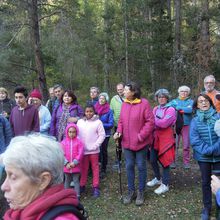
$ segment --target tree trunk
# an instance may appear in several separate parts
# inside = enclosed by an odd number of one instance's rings
[[[196,57],[197,57],[197,61],[199,65],[201,70],[199,75],[198,86],[198,87],[202,87],[203,85],[203,79],[206,74],[210,71],[211,55],[211,45],[210,41],[209,22],[209,1],[207,0],[202,0],[201,3],[201,15],[200,32],[200,36],[198,42],[198,51]]]
[[[44,70],[44,64],[42,56],[41,48],[40,43],[39,20],[38,22],[38,0],[29,0],[28,3],[28,11],[30,22],[30,28],[31,40],[34,52],[36,68],[38,76],[39,83],[39,87],[43,97],[43,101],[45,104],[48,98],[48,92],[47,87],[46,78]]]
[[[176,90],[178,86],[178,76],[180,72],[182,55],[181,54],[181,0],[176,0],[174,1],[175,13],[175,30],[174,45],[174,49],[173,66],[173,89]]]
[[[125,51],[125,81],[128,82],[129,80],[129,73],[128,58],[128,22],[127,18],[128,20],[127,13],[127,1],[125,0],[123,0],[123,8],[124,14],[123,12],[124,16],[124,35]]]

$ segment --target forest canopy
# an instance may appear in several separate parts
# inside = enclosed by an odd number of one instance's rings
[[[184,1],[178,0],[138,0],[134,1],[130,0],[30,0],[22,1],[2,0],[0,4],[0,75],[1,85],[11,90],[17,85],[21,84],[30,88],[39,87],[43,93],[46,100],[47,96],[47,88],[57,83],[61,83],[66,87],[84,93],[88,93],[88,87],[95,85],[108,92],[114,91],[116,83],[121,81],[126,82],[131,80],[140,82],[146,94],[153,93],[159,88],[167,88],[175,94],[178,87],[183,84],[191,87],[194,93],[202,90],[204,76],[208,74],[214,74],[216,79],[220,80],[220,66],[219,62],[220,48],[220,4],[218,0],[213,1],[205,0],[188,0]]]

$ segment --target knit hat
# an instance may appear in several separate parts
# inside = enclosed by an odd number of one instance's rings
[[[170,99],[170,95],[168,90],[166,89],[160,89],[156,91],[155,96],[156,100],[159,96],[164,96],[169,100]]]
[[[37,98],[41,100],[42,98],[42,96],[39,90],[37,89],[35,89],[30,93],[30,97],[35,98]]]
[[[109,97],[107,93],[105,92],[103,92],[99,94],[99,98],[100,96],[104,96],[107,102],[109,102]]]

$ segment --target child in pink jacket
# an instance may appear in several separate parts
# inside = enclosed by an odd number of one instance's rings
[[[87,182],[89,165],[90,163],[91,165],[93,176],[92,184],[93,186],[93,195],[95,198],[100,196],[99,185],[99,157],[100,147],[103,142],[105,138],[105,131],[102,122],[99,120],[97,115],[95,115],[95,111],[93,106],[87,106],[85,109],[85,117],[79,120],[77,123],[79,130],[79,136],[82,141],[83,141],[84,145],[84,155],[83,160],[81,164],[81,168],[82,172],[81,175],[80,184],[81,192],[85,191],[85,186]]]
[[[73,180],[75,190],[79,199],[80,195],[80,186],[79,182],[80,170],[80,163],[82,159],[84,149],[83,144],[79,138],[77,137],[79,132],[78,133],[78,128],[76,124],[75,123],[71,123],[67,125],[65,132],[66,133],[65,137],[66,137],[61,143],[64,154],[65,159],[64,166],[64,171],[65,179],[64,184],[65,188],[70,188],[70,184]]]

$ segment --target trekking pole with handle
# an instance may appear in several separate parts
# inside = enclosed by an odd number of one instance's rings
[[[122,188],[121,173],[122,173],[121,170],[121,166],[122,160],[121,162],[122,150],[121,144],[121,140],[120,138],[115,141],[116,145],[116,154],[118,162],[118,167],[119,181],[120,197],[121,202],[122,200]]]

